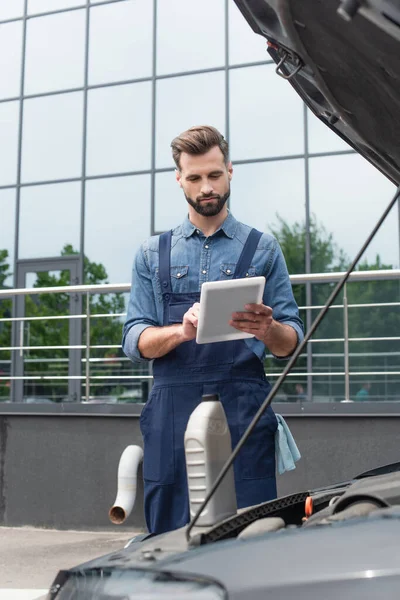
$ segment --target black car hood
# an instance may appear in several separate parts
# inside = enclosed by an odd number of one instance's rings
[[[282,0],[234,0],[236,4],[253,30],[268,40],[269,52],[276,63],[283,62],[279,70],[289,81],[314,114],[395,183],[400,184],[400,0]]]

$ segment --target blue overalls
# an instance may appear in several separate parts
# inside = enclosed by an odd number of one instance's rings
[[[151,393],[141,415],[140,424],[144,442],[144,461],[143,465],[145,518],[149,532],[161,533],[182,527],[189,522],[189,509],[184,446],[184,435],[189,417],[201,400],[203,394],[218,393],[226,414],[230,429],[233,448],[239,440],[270,390],[270,386],[265,377],[263,365],[259,358],[249,349],[244,340],[199,345],[193,340],[181,344],[166,355],[155,360],[153,365],[154,383]],[[235,460],[234,469],[238,508],[249,506],[276,498],[275,457],[274,437],[278,422],[270,406]],[[171,231],[160,235],[159,258],[159,270],[164,306],[164,325],[182,323],[184,313],[200,298],[200,293],[172,293],[170,272]],[[245,277],[253,258],[261,233],[253,229],[250,233],[236,267],[234,278]]]

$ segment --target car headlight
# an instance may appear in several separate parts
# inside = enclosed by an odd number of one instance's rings
[[[158,598],[165,600],[177,600],[189,597],[193,600],[226,600],[227,596],[226,592],[222,586],[216,582],[200,577],[194,577],[168,572],[134,569],[108,568],[95,568],[73,571],[61,571],[57,577],[49,593],[48,600],[154,600]]]

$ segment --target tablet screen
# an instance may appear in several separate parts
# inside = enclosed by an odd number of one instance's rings
[[[251,334],[240,331],[229,325],[233,312],[244,311],[245,304],[254,303],[262,303],[262,299],[266,280],[264,276],[246,278],[209,282],[204,283],[201,288],[199,320],[197,329],[196,340],[199,344],[255,337]]]

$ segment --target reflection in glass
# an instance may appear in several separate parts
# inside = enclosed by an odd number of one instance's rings
[[[231,155],[233,160],[279,156],[304,153],[303,103],[287,83],[275,74],[275,65],[262,66],[232,70],[230,74],[230,133]]]
[[[0,98],[7,98],[19,96],[20,92],[21,67],[22,45],[22,37],[23,25],[21,20],[16,22],[6,23],[0,26]]]
[[[216,72],[206,74],[186,76],[161,80],[157,82],[156,121],[157,126],[156,137],[156,164],[157,168],[173,166],[170,144],[172,139],[191,126],[204,124],[213,125],[223,133],[225,129],[225,78],[224,73]]]
[[[229,64],[237,64],[254,62],[272,60],[267,51],[267,42],[265,38],[260,35],[255,34],[234,2],[229,2]]]
[[[367,161],[358,155],[353,155],[316,158],[310,159],[310,207],[318,222],[333,234],[333,238],[339,248],[352,260],[386,207],[396,188]],[[369,265],[376,264],[378,254],[382,262],[397,267],[399,263],[399,243],[398,214],[395,206],[362,258],[361,262],[367,260]]]
[[[14,247],[15,225],[15,205],[16,193],[15,189],[0,190],[0,289],[14,287],[12,274],[14,269]],[[2,299],[0,302],[0,402],[8,401],[10,397],[10,380],[6,378],[11,374],[11,356],[10,351],[1,350],[1,348],[11,347],[11,322],[7,321],[1,321],[1,319],[9,319],[12,315],[12,299]]]
[[[91,8],[90,15],[89,64],[89,81],[90,85],[108,82],[125,80],[152,76],[152,35],[153,3],[148,0],[136,0],[115,3]]]
[[[54,11],[62,9],[67,8],[78,6],[83,6],[86,4],[86,0],[28,0],[28,14],[33,14],[37,13]]]
[[[304,224],[305,220],[305,184],[304,159],[289,160],[240,165],[234,165],[230,206],[233,214],[237,219],[262,231],[270,232],[270,228],[277,229],[281,228],[279,217],[287,224],[291,226],[296,222]]]
[[[187,203],[182,190],[176,181],[174,171],[156,173],[155,188],[155,231],[162,232],[177,226],[183,221],[188,212]]]
[[[61,255],[66,245],[71,245],[74,251],[79,251],[80,221],[80,207],[81,187],[79,182],[52,184],[40,186],[25,187],[21,189],[20,219],[19,258],[53,257]],[[71,254],[70,250],[67,254]]]
[[[225,62],[224,15],[224,0],[202,0],[196,3],[186,0],[158,0],[157,17],[157,74],[172,73],[223,66]]]
[[[13,263],[14,259],[15,214],[15,210],[16,194],[15,189],[0,190],[0,274],[0,288],[12,286],[13,282],[12,274],[14,267]]]
[[[90,90],[88,97],[88,133],[87,156],[87,175],[150,169],[151,163],[151,83],[144,83],[109,87],[100,89]]]
[[[22,166],[22,182],[28,182],[77,177],[81,175],[82,165],[82,132],[83,110],[83,94],[79,92],[25,100],[24,107]]]
[[[70,313],[70,295],[65,293],[41,294],[28,295],[24,297],[24,309],[25,317],[31,317],[35,320],[23,321],[23,345],[27,348],[23,352],[23,362],[24,376],[32,379],[25,379],[23,385],[23,401],[28,404],[37,403],[48,404],[68,400],[68,387],[69,353],[68,349],[53,349],[47,350],[35,349],[35,346],[69,346],[69,321],[65,319],[54,319],[48,320],[37,317],[62,316]],[[43,271],[28,273],[25,282],[25,287],[34,288],[70,285],[70,270],[61,271]],[[65,379],[50,379],[38,380],[33,378],[38,376],[47,377],[51,376],[65,377]]]
[[[322,122],[309,110],[307,110],[308,136],[308,147],[309,153],[331,152],[335,151],[352,150],[352,148]]]
[[[110,283],[126,283],[130,281],[134,255],[139,246],[150,234],[150,175],[139,175],[137,176],[116,177],[93,180],[86,183],[85,242],[85,254],[90,260],[103,265],[107,273],[107,278]]]
[[[0,20],[3,20],[15,18],[23,16],[24,10],[24,0],[0,0]]]
[[[25,89],[25,94],[34,94],[42,92],[79,87],[83,87],[84,69],[85,10],[78,10],[27,20],[27,39]]]
[[[15,184],[17,180],[18,137],[19,107],[19,102],[10,102],[0,103],[0,185],[4,185]]]

